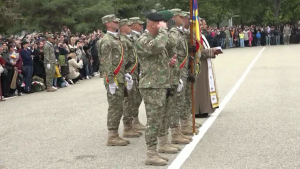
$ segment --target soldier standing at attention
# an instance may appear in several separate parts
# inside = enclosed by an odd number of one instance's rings
[[[53,43],[55,42],[55,38],[53,34],[49,34],[46,36],[47,40],[47,41],[43,47],[44,57],[44,64],[46,75],[46,80],[47,92],[53,92],[57,90],[57,89],[52,86],[54,76],[55,72],[55,67],[56,59],[54,51],[55,51],[54,48]]]
[[[151,13],[146,16],[148,18],[147,23],[147,30],[141,36],[138,40],[136,46],[140,64],[141,64],[142,73],[139,85],[140,91],[142,96],[144,100],[146,111],[147,119],[147,123],[146,127],[145,136],[147,148],[147,155],[145,163],[147,165],[154,165],[158,166],[167,165],[168,159],[159,155],[157,152],[157,140],[158,134],[162,121],[162,119],[165,113],[165,108],[167,89],[170,88],[170,66],[174,66],[176,62],[175,58],[170,59],[166,50],[166,45],[168,41],[168,36],[167,27],[165,22],[163,22],[163,18],[161,14],[157,13]]]
[[[134,88],[132,93],[134,98],[136,98],[131,101],[133,102],[131,110],[133,113],[132,112],[133,119],[132,121],[134,130],[144,130],[147,128],[142,124],[140,123],[138,115],[139,115],[139,108],[141,104],[142,100],[142,98],[140,92],[138,88]],[[134,17],[129,19],[132,23],[131,27],[132,31],[131,33],[133,40],[134,43],[137,43],[136,42],[141,35],[142,29],[143,31],[143,26],[144,22],[138,17]],[[139,79],[140,67],[138,63],[132,74],[133,76],[133,80],[138,84]],[[136,58],[132,59],[133,63],[136,63],[135,59]]]
[[[170,68],[170,82],[171,86],[168,90],[167,95],[165,107],[165,112],[158,136],[158,153],[164,153],[171,154],[176,153],[181,150],[179,146],[172,145],[168,139],[168,130],[171,126],[172,136],[172,141],[176,141],[176,144],[180,143],[181,144],[187,144],[191,141],[182,137],[179,133],[175,133],[175,126],[179,127],[179,116],[177,122],[175,122],[176,117],[181,113],[177,110],[179,103],[178,97],[178,93],[183,88],[179,86],[180,82],[180,76],[179,63],[177,62],[174,66]],[[168,41],[166,47],[167,52],[170,59],[175,56],[177,57],[177,52],[176,48],[180,40],[178,39],[179,33],[176,27],[176,23],[174,19],[172,19],[174,15],[173,13],[167,10],[159,12],[163,16],[164,20],[167,24],[168,28]],[[174,120],[174,122],[171,121]]]
[[[113,15],[107,15],[102,18],[102,21],[105,26],[107,30],[106,34],[103,38],[100,45],[100,50],[99,52],[103,60],[104,81],[107,92],[107,97],[109,106],[107,119],[108,135],[107,146],[126,146],[131,142],[128,140],[124,140],[123,138],[119,137],[118,130],[120,122],[123,112],[124,90],[125,84],[124,86],[125,79],[124,70],[125,70],[123,62],[124,60],[124,49],[121,42],[117,31],[119,27],[119,20],[116,16],[112,14]]]
[[[125,88],[124,103],[123,120],[124,128],[123,137],[126,138],[139,137],[143,134],[141,132],[132,128],[132,124],[133,114],[135,109],[134,108],[136,101],[136,96],[140,96],[135,93],[138,92],[137,79],[138,74],[136,69],[137,65],[137,57],[136,52],[133,41],[131,34],[130,36],[131,30],[130,26],[133,24],[127,19],[122,19],[119,24],[120,28],[120,39],[122,43],[124,50],[124,59],[126,60],[125,71],[126,72],[127,72],[132,76],[133,80],[133,84],[131,84],[131,86],[127,82],[127,87]],[[129,87],[134,87],[132,89]]]

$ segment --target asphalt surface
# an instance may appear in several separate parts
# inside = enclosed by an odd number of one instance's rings
[[[106,91],[103,84],[103,79],[94,78],[90,80],[82,81],[71,87],[61,89],[54,93],[43,92],[14,98],[0,103],[0,169],[86,169],[115,168],[120,169],[166,168],[169,166],[159,167],[145,166],[144,162],[146,154],[146,149],[144,136],[137,139],[130,139],[131,145],[123,147],[106,147],[107,133],[106,125],[107,111]],[[299,68],[300,58],[298,52],[300,45],[291,45],[287,46],[267,46],[235,94],[198,144],[192,153],[181,167],[188,169],[200,168],[207,169],[231,169],[253,168],[257,169],[300,168],[300,132],[299,94],[300,73]],[[224,54],[218,56],[214,62],[220,99],[222,101],[263,47],[252,47],[254,48],[234,49],[224,50]],[[145,124],[146,120],[144,104],[140,108],[140,121]],[[170,158],[169,165],[176,157],[176,155],[164,155]],[[122,135],[123,126],[121,121],[119,130]],[[206,119],[197,119],[198,122],[204,123]]]

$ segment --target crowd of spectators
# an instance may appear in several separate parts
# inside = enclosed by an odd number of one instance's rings
[[[300,44],[300,26],[294,25],[290,25],[274,26],[276,27],[270,26],[257,26],[253,25],[249,26],[242,26],[238,25],[240,26],[226,27],[216,28],[210,27],[205,30],[201,31],[206,37],[211,46],[215,47],[220,46],[224,49],[231,48],[241,47],[262,46],[279,45],[288,44]]]
[[[44,33],[37,33],[25,34],[24,36],[18,37],[12,36],[8,38],[3,38],[0,34],[0,70],[1,82],[0,99],[12,97],[17,95],[21,96],[24,94],[29,94],[36,92],[42,91],[46,89],[46,76],[44,60],[43,50],[43,46],[47,41],[45,37],[48,35],[48,31]],[[56,58],[55,77],[52,83],[54,88],[61,88],[70,86],[81,80],[88,79],[100,75],[99,68],[99,59],[96,44],[99,39],[105,35],[100,29],[88,35],[77,33],[73,35],[67,27],[63,27],[62,32],[55,32],[55,43],[54,45]]]
[[[26,34],[22,37],[11,36],[8,38],[3,38],[0,34],[0,74],[1,78],[0,89],[0,99],[12,97],[16,95],[28,94],[45,90],[46,78],[43,50],[43,46],[46,42],[45,36],[47,36],[48,32],[43,33],[38,33]],[[95,76],[100,76],[98,51],[96,45],[98,40],[105,36],[100,29],[88,35],[77,33],[73,35],[67,27],[63,27],[62,32],[55,32],[55,53],[57,62],[55,69],[55,77],[52,83],[52,87],[56,89],[70,86],[83,79],[89,79]],[[274,27],[266,26],[264,27],[252,25],[250,26],[243,26],[223,27],[219,28],[208,27],[207,30],[201,30],[212,47],[216,47],[221,46],[223,49],[241,47],[262,46],[288,44],[292,43],[296,44],[300,44],[300,26],[292,25],[294,26],[287,25]]]

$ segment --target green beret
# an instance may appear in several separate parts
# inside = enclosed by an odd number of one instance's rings
[[[163,16],[163,20],[166,22],[170,20],[174,15],[173,13],[167,10],[162,10],[164,11],[157,12],[159,13]]]
[[[150,14],[146,15],[146,18],[150,20],[151,21],[157,22],[162,21],[164,20],[163,16],[160,14],[156,12],[152,13],[148,13]]]

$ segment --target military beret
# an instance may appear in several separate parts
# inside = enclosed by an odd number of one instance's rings
[[[133,18],[129,18],[129,22],[130,21],[133,23],[144,24],[143,20],[142,22],[141,19],[138,17],[131,17]]]
[[[55,38],[53,34],[49,33],[51,34],[49,34],[44,37],[49,38]]]
[[[163,21],[164,19],[162,15],[156,12],[152,13],[148,13],[150,14],[146,15],[146,18],[152,21],[159,22],[159,21]]]
[[[102,23],[104,24],[110,22],[118,22],[121,20],[119,18],[115,18],[117,17],[113,14],[109,15],[107,15],[103,17],[102,18]]]
[[[119,26],[120,27],[121,27],[127,24],[128,26],[129,24],[129,26],[133,24],[133,22],[132,22],[127,19],[122,19],[121,21],[120,19]]]
[[[169,10],[176,16],[177,15],[184,17],[187,15],[180,9],[176,8],[177,9],[173,9]]]
[[[170,20],[174,15],[173,13],[167,10],[162,10],[164,11],[157,12],[163,16],[163,20],[166,22]]]

